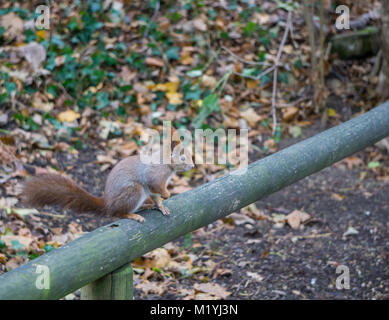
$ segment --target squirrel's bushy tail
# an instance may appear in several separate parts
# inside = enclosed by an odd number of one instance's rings
[[[103,198],[99,198],[92,195],[77,185],[71,180],[56,174],[40,174],[29,179],[24,183],[22,197],[23,202],[34,207],[42,207],[45,205],[58,205],[64,208],[68,208],[80,213],[90,213],[101,214],[104,209],[104,202]]]

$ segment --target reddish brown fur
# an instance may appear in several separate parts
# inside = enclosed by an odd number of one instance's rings
[[[23,187],[23,200],[25,203],[34,207],[42,207],[45,205],[58,205],[62,207],[71,209],[77,212],[101,214],[104,210],[104,202],[102,198],[95,197],[77,185],[69,179],[56,174],[41,174],[33,177],[26,181]]]
[[[76,212],[85,213],[104,214],[119,217],[124,217],[140,208],[149,195],[155,204],[163,214],[169,215],[169,210],[162,203],[162,198],[168,198],[170,194],[166,187],[169,179],[176,171],[189,170],[194,164],[177,163],[169,164],[145,164],[140,160],[139,156],[132,156],[120,161],[112,170],[108,176],[106,184],[103,198],[99,198],[92,195],[67,178],[54,174],[45,174],[32,177],[24,183],[23,199],[26,204],[36,207],[41,207],[45,205],[58,205],[62,207],[71,209]]]

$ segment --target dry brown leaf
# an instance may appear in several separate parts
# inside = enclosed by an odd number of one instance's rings
[[[169,263],[171,259],[170,255],[166,249],[162,248],[158,248],[142,256],[145,258],[143,265],[150,268],[154,267],[159,268],[164,268]]]
[[[168,99],[170,104],[177,105],[181,104],[183,101],[183,95],[182,93],[174,92],[167,92],[166,95],[167,99]]]
[[[258,282],[261,282],[264,278],[264,277],[258,274],[259,273],[251,272],[247,272],[247,275],[253,279]]]
[[[184,65],[188,65],[192,64],[194,60],[191,55],[192,53],[192,52],[188,50],[184,50],[185,48],[181,51],[180,58],[180,63]]]
[[[197,300],[219,300],[219,297],[215,296],[211,294],[205,293],[196,293],[194,299]]]
[[[30,249],[30,245],[33,240],[32,238],[23,236],[15,235],[2,235],[1,238],[5,243],[8,247],[12,248],[12,241],[17,241],[21,244],[28,250]]]
[[[208,87],[212,88],[217,84],[217,80],[216,78],[212,76],[205,75],[203,76],[201,81],[204,86],[208,86]]]
[[[341,161],[346,163],[349,170],[351,170],[354,166],[357,167],[361,165],[363,165],[363,161],[359,158],[356,156],[350,156],[352,157],[347,157]]]
[[[60,122],[72,122],[79,118],[80,118],[80,114],[72,110],[69,110],[59,113],[57,117]]]
[[[344,200],[345,197],[346,196],[335,193],[332,193],[331,196],[331,198],[335,200],[340,201]]]
[[[289,121],[295,117],[295,116],[299,111],[299,109],[297,107],[293,106],[290,107],[282,109],[283,116],[283,120],[285,121]]]
[[[36,42],[32,42],[20,48],[19,47],[19,51],[22,56],[28,61],[34,73],[41,69],[43,63],[46,59],[46,50],[44,46]]]
[[[128,66],[126,65],[124,66],[123,66],[121,71],[118,75],[119,77],[123,79],[123,80],[126,84],[130,84],[131,81],[136,77],[137,73],[130,70]]]
[[[145,280],[141,281],[143,282],[138,283],[135,287],[138,289],[142,290],[146,295],[151,293],[152,294],[162,295],[164,293],[165,289],[159,282],[152,282]]]
[[[14,39],[15,37],[20,42],[23,37],[24,27],[24,23],[22,19],[16,14],[13,12],[11,12],[7,14],[0,18],[0,27],[1,27],[5,28],[4,37],[10,40]]]
[[[195,290],[202,293],[208,294],[216,298],[222,299],[226,299],[231,293],[225,289],[221,286],[215,283],[209,283],[196,283],[194,286]],[[196,294],[196,299],[198,295],[199,294]]]
[[[42,100],[43,97],[39,94],[34,94],[33,97],[32,106],[38,110],[46,112],[48,112],[52,111],[54,107],[54,103],[49,102],[45,101]]]
[[[206,24],[201,17],[194,19],[193,22],[194,27],[198,30],[203,32],[207,31],[207,26]]]
[[[0,208],[3,209],[3,208],[6,209],[11,208],[18,203],[18,199],[14,197],[1,197],[0,200]]]
[[[12,270],[18,267],[24,263],[23,258],[21,256],[17,256],[13,258],[12,258],[6,262],[6,267],[8,270]]]
[[[6,258],[5,254],[0,253],[0,263],[2,264],[6,264]]]
[[[248,89],[253,89],[258,87],[260,83],[260,80],[252,80],[248,79],[247,81],[246,79],[246,85]]]
[[[294,229],[298,229],[302,223],[303,223],[311,218],[311,216],[307,213],[302,211],[296,210],[293,211],[293,212],[286,216],[286,220],[290,226]]]
[[[153,57],[147,57],[145,61],[147,65],[155,66],[157,67],[161,67],[161,69],[164,65],[163,61],[161,59]]]
[[[257,114],[257,113],[253,108],[249,108],[249,109],[240,112],[241,117],[251,126],[249,127],[255,127],[258,122],[263,120],[265,118],[261,116]]]
[[[270,17],[267,13],[263,12],[259,12],[261,13],[255,13],[253,17],[253,21],[259,23],[260,25],[264,25],[269,23],[270,21]]]

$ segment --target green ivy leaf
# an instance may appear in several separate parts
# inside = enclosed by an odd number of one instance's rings
[[[376,161],[377,162],[369,162],[368,164],[368,168],[370,169],[380,167],[380,162]]]
[[[202,105],[198,114],[194,119],[192,122],[193,127],[196,128],[200,128],[205,120],[211,113],[215,111],[220,110],[218,96],[215,94],[210,94],[203,100]]]
[[[169,49],[166,52],[166,57],[170,60],[178,60],[179,58],[179,52],[180,48],[176,47],[173,47]]]
[[[189,249],[191,247],[192,243],[192,235],[189,233],[185,235],[184,238],[184,247],[185,249]]]

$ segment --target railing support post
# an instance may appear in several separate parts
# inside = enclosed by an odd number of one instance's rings
[[[87,285],[81,289],[81,300],[133,300],[133,271],[132,267],[130,263],[125,265],[101,278]]]

